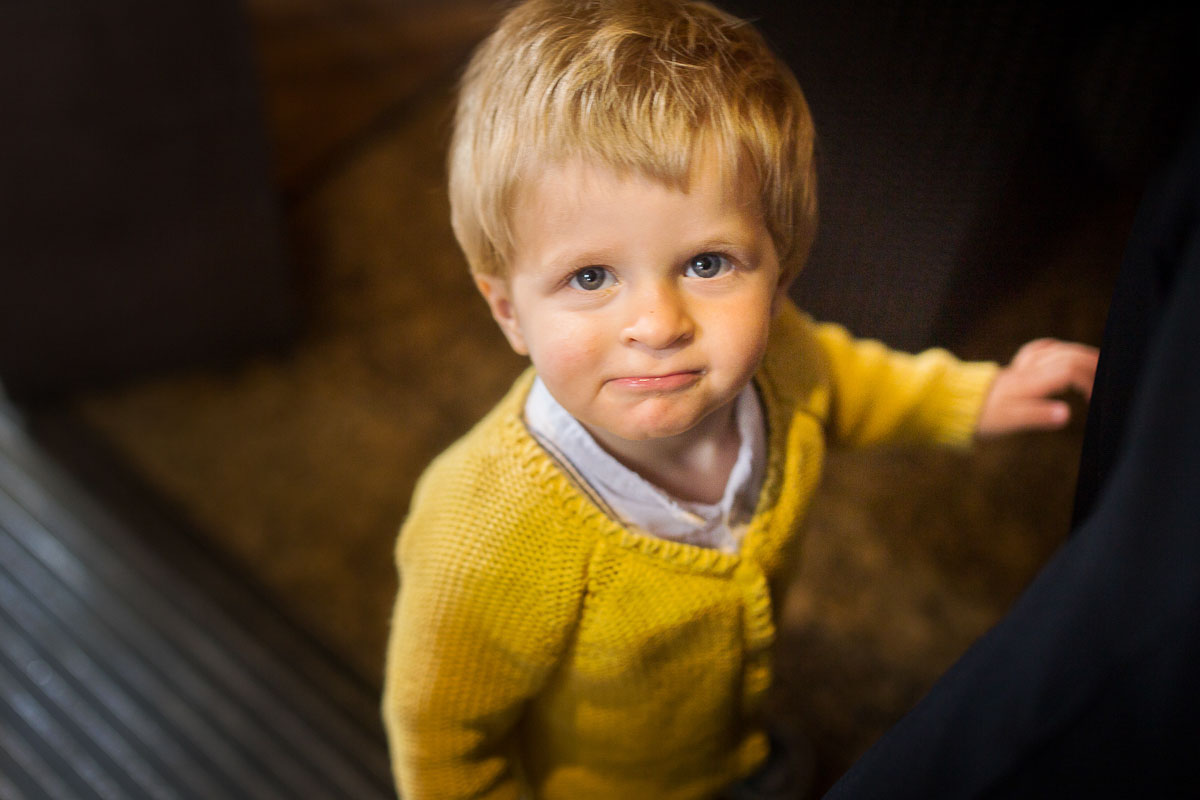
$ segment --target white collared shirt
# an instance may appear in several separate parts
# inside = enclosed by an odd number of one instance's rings
[[[735,415],[739,438],[739,450],[722,497],[715,505],[677,499],[630,470],[601,447],[585,428],[556,401],[539,378],[535,380],[524,406],[525,423],[533,435],[605,512],[625,526],[665,539],[734,553],[738,551],[745,528],[752,518],[765,471],[766,455],[766,434],[762,409],[754,388],[748,384],[736,398]]]

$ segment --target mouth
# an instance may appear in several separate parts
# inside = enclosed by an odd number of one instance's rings
[[[689,371],[680,371],[661,375],[633,376],[613,379],[609,382],[618,387],[629,391],[650,393],[673,391],[689,387],[700,380],[703,371],[697,370]]]

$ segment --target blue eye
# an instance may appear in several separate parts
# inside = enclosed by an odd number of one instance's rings
[[[685,275],[703,278],[713,278],[725,273],[731,268],[731,264],[726,257],[716,253],[702,253],[689,259],[686,266]]]
[[[571,276],[569,283],[572,287],[588,291],[593,291],[610,286],[612,279],[612,274],[607,268],[598,266],[589,266],[579,270]]]

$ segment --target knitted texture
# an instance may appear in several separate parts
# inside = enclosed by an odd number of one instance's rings
[[[755,378],[768,426],[768,474],[738,555],[662,540],[624,529],[598,509],[531,437],[520,416],[534,374],[528,370],[493,411],[430,466],[419,483],[397,547],[401,582],[388,649],[383,710],[397,782],[405,798],[706,798],[755,768],[766,757],[766,739],[756,723],[770,679],[770,651],[775,635],[773,608],[792,569],[801,523],[820,473],[826,434],[854,445],[893,440],[968,443],[995,365],[959,363],[941,350],[911,357],[853,339],[837,326],[815,324],[788,303],[774,320],[768,352]]]

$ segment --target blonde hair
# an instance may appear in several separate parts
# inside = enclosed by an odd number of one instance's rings
[[[548,166],[576,157],[619,171],[631,171],[686,189],[697,149],[711,146],[726,171],[741,180],[751,182],[785,273],[794,276],[805,260],[816,229],[814,130],[806,101],[796,79],[750,24],[697,0],[527,0],[509,9],[494,32],[476,49],[462,80],[449,154],[449,186],[453,229],[473,272],[505,277],[513,243],[510,215],[521,181],[533,178]]]

